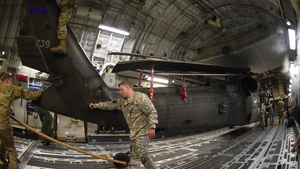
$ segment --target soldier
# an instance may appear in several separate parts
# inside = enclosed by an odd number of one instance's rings
[[[46,135],[52,137],[52,132],[53,134],[52,130],[51,125],[52,127],[53,118],[50,112],[47,110],[40,107],[36,107],[38,115],[39,115],[40,120],[42,124],[41,132]],[[50,141],[47,139],[43,138],[41,142],[42,144],[43,142],[43,146],[48,146],[50,145]]]
[[[283,98],[281,98],[278,103],[278,111],[279,121],[279,125],[282,125],[283,123],[283,119],[285,108],[285,104],[282,99]]]
[[[267,111],[268,113],[269,111],[270,124],[273,125],[274,123],[274,112],[272,103],[269,101],[268,102],[268,103],[266,107]]]
[[[36,100],[41,94],[43,92],[39,91],[28,91],[21,88],[22,87],[14,86],[12,83],[12,77],[8,72],[4,72],[0,74],[0,79],[2,82],[0,85],[0,96],[1,94],[0,101],[0,139],[1,143],[4,148],[8,153],[9,161],[9,168],[12,169],[18,169],[18,157],[14,142],[11,125],[9,119],[9,114],[10,108],[12,101],[13,101],[19,98]]]
[[[136,169],[140,168],[141,162],[148,169],[155,169],[155,166],[153,162],[148,153],[148,149],[150,140],[155,137],[155,130],[158,123],[157,116],[158,118],[157,112],[154,106],[147,95],[143,93],[138,92],[134,92],[130,83],[125,80],[118,85],[122,98],[121,98],[114,102],[108,102],[90,103],[89,107],[92,109],[97,108],[105,110],[112,110],[116,109],[122,111],[130,130],[130,137],[131,143],[130,152],[130,156],[129,169]]]
[[[265,121],[266,107],[264,103],[262,101],[261,105],[260,114],[260,125],[264,131],[265,125]]]
[[[1,163],[0,166],[7,167],[8,165],[8,163],[5,157],[6,153],[6,151],[4,147],[3,148],[3,143],[2,145],[0,140],[0,159]],[[10,105],[10,114],[12,111],[12,109]],[[0,78],[0,83],[2,83],[1,76]]]
[[[70,21],[71,17],[72,14],[76,7],[77,0],[60,0],[60,2],[57,1],[60,9],[60,13],[58,23],[58,38],[60,42],[58,46],[50,48],[51,51],[59,53],[63,53],[66,54],[67,52],[67,46],[66,42],[67,30],[66,24]]]

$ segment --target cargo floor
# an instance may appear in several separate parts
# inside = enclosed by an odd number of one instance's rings
[[[157,139],[151,142],[149,151],[157,167],[161,169],[246,169],[250,168],[261,169],[276,169],[278,168],[283,169],[298,168],[298,161],[295,153],[290,152],[291,147],[294,142],[294,133],[293,129],[278,125],[268,126],[265,130],[261,130],[256,124],[232,129],[225,128],[205,133],[188,136],[176,137],[164,139]],[[39,141],[15,137],[16,146],[21,162],[20,169],[45,169],[49,168],[62,169],[70,168],[75,169],[88,169],[92,168],[105,169],[111,169],[116,167],[113,164],[104,160],[94,158],[75,152],[54,144],[47,146],[42,146]],[[102,153],[114,154],[120,152],[126,152],[130,149],[128,142],[121,142],[117,143],[99,143],[95,144],[69,143],[69,144],[81,149],[97,154],[104,154]]]

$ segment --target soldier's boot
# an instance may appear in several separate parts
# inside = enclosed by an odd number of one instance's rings
[[[5,159],[4,155],[5,154],[1,155],[0,159],[2,163],[0,165],[0,169],[2,167],[6,167],[7,169],[8,165],[8,161]]]
[[[66,40],[60,40],[60,44],[56,47],[55,47],[49,49],[53,52],[59,53],[63,53],[66,54],[67,52],[67,47]]]

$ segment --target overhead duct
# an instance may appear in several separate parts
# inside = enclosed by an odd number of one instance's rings
[[[291,0],[292,7],[293,7],[298,17],[300,17],[300,0]]]

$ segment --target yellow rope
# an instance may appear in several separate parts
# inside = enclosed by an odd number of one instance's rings
[[[97,155],[94,154],[87,151],[82,150],[59,141],[40,132],[35,130],[35,129],[27,125],[16,118],[14,116],[10,115],[10,117],[24,127],[38,135],[51,141],[67,148],[84,154],[100,159],[106,160],[111,162],[121,164],[125,166],[127,166],[127,163],[123,161],[115,160],[112,157],[111,159],[107,153],[105,158],[103,154]]]

